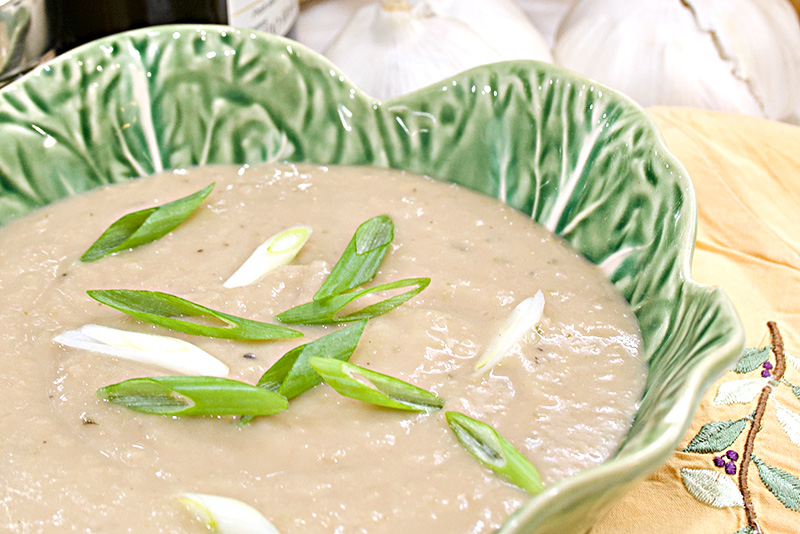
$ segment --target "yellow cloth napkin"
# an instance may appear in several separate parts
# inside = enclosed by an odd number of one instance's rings
[[[766,379],[761,374],[776,373],[776,354],[770,354],[766,365],[757,357],[755,369],[740,373],[729,371],[708,391],[680,447],[665,466],[635,488],[594,530],[591,534],[750,534],[752,524],[741,505],[743,494],[749,492],[757,524],[764,534],[800,534],[800,387],[795,392],[790,384],[800,386],[800,128],[754,118],[693,109],[660,107],[648,110],[659,126],[670,150],[684,164],[695,186],[698,205],[698,231],[692,278],[703,284],[722,287],[734,303],[745,327],[748,348],[768,344],[766,321],[775,320],[782,334],[788,361],[784,379],[765,400],[760,428],[751,431],[756,435],[745,482],[739,481],[747,439]],[[736,467],[736,474],[727,474],[728,465],[716,466],[715,461]]]

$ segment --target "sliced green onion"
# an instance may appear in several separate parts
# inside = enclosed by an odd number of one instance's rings
[[[277,319],[285,324],[305,324],[309,325],[322,324],[336,324],[371,318],[384,314],[398,307],[418,294],[430,284],[430,278],[412,278],[397,281],[369,288],[334,296],[324,301],[312,301],[287,310],[278,315]],[[373,293],[397,289],[406,287],[413,287],[409,291],[365,307],[355,312],[340,317],[335,314],[352,302]]]
[[[178,373],[185,374],[222,377],[228,374],[229,368],[222,362],[191,343],[179,339],[163,336],[133,332],[89,324],[78,329],[64,332],[55,336],[53,340],[62,345],[161,367]]]
[[[458,412],[450,411],[445,413],[447,422],[461,444],[467,451],[485,466],[504,477],[512,483],[534,495],[543,492],[543,486],[538,472],[531,462],[490,426]]]
[[[444,404],[443,400],[434,394],[399,379],[339,360],[313,357],[309,359],[309,363],[324,380],[340,394],[347,397],[373,404],[395,409],[420,412],[428,412],[441,409]],[[368,383],[359,379],[365,379]]]
[[[196,210],[216,185],[212,184],[190,195],[163,205],[138,211],[125,215],[113,223],[103,233],[80,258],[82,262],[91,262],[115,252],[136,247],[157,240],[176,228]]]
[[[386,215],[380,215],[370,219],[360,225],[331,272],[313,298],[314,301],[321,301],[351,290],[373,279],[388,250],[394,234],[394,228],[392,220]]]
[[[297,226],[273,235],[257,248],[229,279],[222,284],[226,288],[234,288],[248,285],[258,281],[271,271],[280,266],[290,263],[307,241],[312,231],[311,227]]]
[[[143,321],[184,333],[209,337],[240,340],[263,340],[302,337],[303,333],[284,327],[246,319],[213,310],[173,295],[159,292],[140,290],[90,290],[86,293],[97,301]],[[175,318],[176,316],[209,318],[218,320],[228,325],[219,327],[200,324]]]
[[[476,365],[476,370],[488,370],[504,357],[507,353],[527,335],[542,318],[544,306],[544,296],[540,290],[535,295],[524,300],[512,311],[496,337],[484,353]]]
[[[212,377],[170,376],[159,377],[135,378],[99,389],[98,395],[108,401],[141,413],[176,416],[183,416],[267,415],[280,412],[288,408],[288,401],[283,397],[273,392],[244,383],[224,378]]]
[[[249,505],[235,499],[213,495],[194,493],[184,493],[178,496],[178,501],[184,505],[200,521],[211,531],[221,534],[280,534],[278,530],[259,512]]]
[[[332,358],[345,361],[349,359],[356,348],[368,321],[364,320],[317,339],[309,343],[296,347],[285,354],[268,369],[258,381],[257,386],[279,394],[288,399],[293,398],[302,393],[321,383],[322,379],[308,363],[309,358],[314,357]],[[244,416],[240,423],[243,425],[248,423],[253,417]]]
[[[262,375],[257,385],[277,392],[289,399],[294,397],[320,383],[321,379],[308,363],[309,358],[314,357],[331,358],[344,361],[348,360],[356,348],[364,331],[367,321],[364,320],[342,329],[295,348],[285,354]]]

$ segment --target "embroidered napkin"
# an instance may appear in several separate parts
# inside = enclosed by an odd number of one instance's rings
[[[667,465],[636,487],[591,533],[596,534],[753,534],[800,534],[800,128],[754,118],[693,109],[660,107],[648,109],[661,130],[669,148],[685,166],[695,186],[698,205],[697,247],[693,261],[693,278],[703,284],[722,287],[732,299],[745,326],[748,350],[735,369],[725,374],[707,393],[685,438]],[[782,336],[782,348],[772,349],[774,341],[768,333],[767,322],[772,320]]]

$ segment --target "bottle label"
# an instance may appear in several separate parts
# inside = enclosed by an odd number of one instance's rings
[[[298,16],[299,6],[298,0],[227,0],[228,20],[229,25],[237,27],[257,30],[280,35],[285,35],[293,26]]]

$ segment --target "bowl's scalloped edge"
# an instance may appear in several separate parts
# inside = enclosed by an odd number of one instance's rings
[[[552,515],[554,506],[558,499],[567,505],[591,492],[591,488],[600,481],[614,479],[624,486],[655,471],[672,453],[691,423],[691,418],[705,391],[726,369],[734,365],[744,345],[744,331],[731,302],[722,290],[703,286],[691,280],[691,265],[696,229],[696,201],[693,187],[686,171],[680,163],[669,151],[653,119],[641,107],[628,97],[600,83],[592,81],[598,86],[624,100],[639,111],[654,133],[667,159],[673,162],[678,170],[679,180],[691,209],[685,210],[689,219],[680,234],[680,271],[685,288],[691,287],[709,297],[721,312],[720,320],[729,322],[730,337],[702,360],[695,368],[680,399],[669,411],[669,418],[681,423],[669,425],[669,430],[641,449],[620,455],[601,465],[588,469],[550,486],[544,493],[528,502],[500,529],[501,533],[510,532],[522,525],[529,527],[539,524],[538,514],[547,517]],[[277,41],[287,46],[298,47],[320,65],[345,76],[330,61],[308,48],[289,39],[223,26],[188,24],[145,28],[108,37],[80,46],[42,65],[0,90],[0,96],[29,81],[58,62],[70,61],[72,57],[104,44],[117,41],[121,35],[131,36],[187,30],[226,31],[253,34]],[[416,98],[443,82],[401,97],[382,101],[372,98],[345,78],[357,96],[370,102],[377,107],[389,107],[399,105],[410,98]],[[575,80],[588,79],[566,69],[547,64],[547,68]],[[448,79],[453,80],[492,67],[482,66]]]

